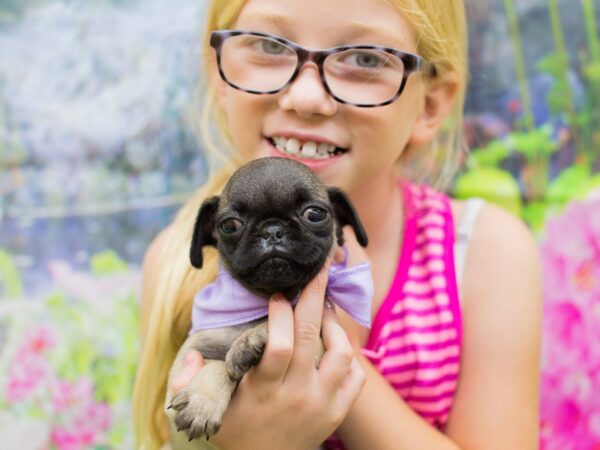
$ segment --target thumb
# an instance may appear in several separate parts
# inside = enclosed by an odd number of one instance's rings
[[[355,234],[352,228],[346,225],[343,230],[345,244],[348,249],[348,266],[353,266],[364,262],[368,262],[369,260],[365,250],[358,242]]]
[[[172,382],[172,388],[173,394],[177,394],[181,390],[187,386],[198,372],[204,365],[204,359],[200,353],[195,350],[190,350],[184,355],[183,365],[181,371],[174,376]]]

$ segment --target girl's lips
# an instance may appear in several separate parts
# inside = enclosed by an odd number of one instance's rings
[[[282,157],[295,160],[307,166],[314,172],[319,172],[324,170],[330,166],[336,164],[341,157],[345,156],[346,152],[329,157],[325,159],[313,159],[303,158],[298,155],[293,155],[283,152],[276,147],[269,138],[264,138],[269,148],[270,156]]]

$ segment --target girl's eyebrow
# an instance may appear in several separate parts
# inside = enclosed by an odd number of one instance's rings
[[[389,29],[382,25],[378,26],[370,25],[358,22],[353,22],[344,26],[342,30],[337,30],[341,39],[338,39],[337,45],[343,45],[352,42],[356,42],[363,38],[371,41],[375,40],[382,45],[386,42],[392,46],[396,47],[401,46],[406,42],[405,36],[394,29]],[[293,29],[293,20],[289,16],[272,12],[257,12],[249,12],[245,17],[251,24],[262,23],[274,27],[279,34],[285,34],[283,31]]]

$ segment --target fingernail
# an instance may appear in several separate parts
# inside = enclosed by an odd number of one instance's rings
[[[276,301],[285,301],[286,299],[284,295],[280,293],[276,293],[272,295],[271,300]]]
[[[188,351],[184,357],[184,365],[188,365],[194,362],[195,356],[193,351]]]

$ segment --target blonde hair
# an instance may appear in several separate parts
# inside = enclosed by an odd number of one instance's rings
[[[201,137],[210,159],[212,175],[207,184],[188,200],[166,232],[153,267],[157,272],[145,277],[142,302],[150,306],[147,316],[141,318],[142,350],[134,389],[133,412],[138,448],[153,450],[160,448],[168,439],[168,426],[164,408],[168,371],[191,326],[191,309],[195,292],[213,280],[216,274],[216,251],[206,248],[204,255],[204,267],[200,271],[193,268],[189,262],[189,248],[194,220],[199,206],[204,198],[220,193],[230,175],[241,162],[234,151],[227,130],[226,116],[218,106],[214,87],[207,76],[203,84],[203,109],[199,119]],[[453,108],[444,127],[428,149],[408,152],[409,156],[400,161],[408,178],[416,182],[426,181],[441,189],[447,186],[460,160],[464,97],[467,75],[467,41],[464,5],[462,0],[445,0],[439,3],[428,0],[387,0],[404,14],[416,31],[418,53],[434,64],[439,74],[450,72],[457,74],[460,85]],[[232,28],[246,0],[213,0],[209,9],[204,45],[204,66],[213,64],[208,40],[211,30]]]

